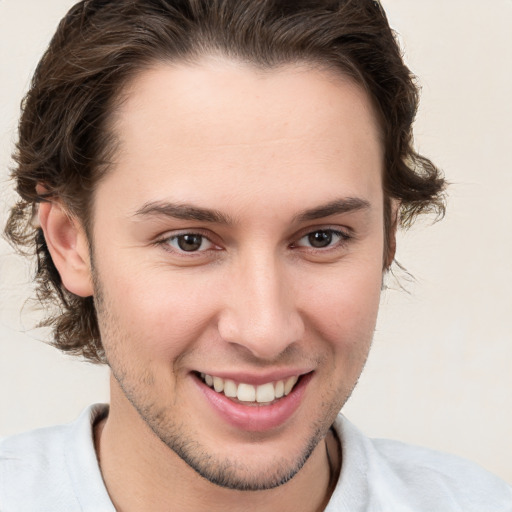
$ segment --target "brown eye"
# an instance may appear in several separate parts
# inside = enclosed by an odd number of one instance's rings
[[[330,246],[333,240],[333,231],[325,231],[316,231],[307,235],[308,241],[311,247],[318,248],[324,248]]]
[[[321,229],[319,230],[313,231],[301,237],[295,245],[298,247],[302,247],[314,249],[328,249],[340,247],[350,240],[351,236],[343,231],[332,229]]]
[[[184,251],[189,252],[196,251],[200,249],[203,242],[203,238],[201,235],[193,234],[187,234],[185,235],[181,235],[177,237],[177,243],[179,248]]]
[[[186,233],[182,234],[176,235],[170,237],[165,240],[165,243],[172,247],[176,252],[202,252],[212,248],[213,244],[203,235],[195,233]]]

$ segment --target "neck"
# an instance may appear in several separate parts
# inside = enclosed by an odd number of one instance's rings
[[[104,481],[117,512],[143,511],[150,510],[154,512],[167,511],[172,503],[172,509],[184,512],[203,510],[227,512],[233,510],[278,512],[316,512],[324,509],[331,495],[337,479],[340,463],[338,442],[332,432],[319,443],[304,466],[289,482],[273,489],[261,491],[240,491],[223,488],[211,483],[199,475],[161,441],[146,425],[133,408],[120,410],[113,401],[109,415],[95,427],[95,445]]]

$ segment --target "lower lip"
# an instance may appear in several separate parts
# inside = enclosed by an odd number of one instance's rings
[[[311,373],[301,377],[299,381],[289,395],[286,396],[269,405],[245,405],[241,403],[232,401],[223,394],[215,391],[198,378],[195,378],[199,388],[215,411],[226,421],[233,426],[239,429],[252,432],[262,432],[274,429],[279,427],[289,420],[301,403],[306,387],[311,379],[312,375]]]

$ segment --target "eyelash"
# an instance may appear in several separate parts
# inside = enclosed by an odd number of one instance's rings
[[[338,237],[338,241],[332,245],[330,244],[326,247],[316,248],[312,246],[308,248],[316,252],[324,252],[345,246],[353,237],[353,236],[344,231],[338,229],[328,228],[321,229],[316,229],[312,231],[309,231],[303,235],[298,239],[298,243],[302,240],[317,234],[327,234],[331,239],[334,237]],[[291,247],[300,247],[297,242],[293,244],[292,243]]]
[[[172,253],[176,253],[180,255],[185,255],[188,257],[196,257],[203,254],[207,251],[212,250],[216,245],[210,239],[208,235],[200,231],[186,231],[183,232],[164,237],[156,241],[156,245],[161,246],[167,251]],[[201,237],[201,246],[206,241],[213,247],[200,251],[197,250],[193,251],[188,251],[178,248],[172,247],[171,243],[174,241],[179,241],[179,239],[187,236],[194,237]]]
[[[211,241],[208,235],[200,231],[185,231],[185,232],[174,234],[160,239],[155,242],[156,245],[161,246],[167,251],[188,257],[197,257],[211,250],[219,250],[214,242]],[[295,248],[299,249],[304,248],[316,253],[329,251],[344,247],[354,236],[338,229],[328,228],[309,230],[300,236],[297,241],[289,245],[290,248]],[[181,248],[176,248],[171,246],[171,242],[177,241],[179,244],[179,239],[186,236],[197,237],[201,237],[201,246],[206,241],[212,246],[206,249],[187,251]],[[328,246],[324,247],[303,246],[299,245],[299,241],[320,233],[325,234],[332,238],[338,236],[338,240],[333,244],[330,241]]]

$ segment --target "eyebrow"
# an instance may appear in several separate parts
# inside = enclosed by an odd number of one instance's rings
[[[232,225],[236,222],[230,217],[218,210],[199,207],[190,204],[174,203],[163,201],[155,201],[146,203],[134,213],[134,217],[169,217],[184,220],[196,221],[228,225]],[[361,210],[366,210],[370,208],[370,204],[366,199],[351,197],[335,200],[320,206],[302,211],[294,217],[294,221],[301,222],[315,220],[335,215],[349,213]]]
[[[135,212],[134,216],[157,216],[170,217],[183,220],[199,221],[204,222],[222,224],[233,224],[232,219],[218,210],[199,207],[187,204],[158,201],[146,203]]]
[[[354,197],[348,197],[335,200],[315,208],[306,210],[298,214],[295,218],[296,221],[301,222],[321,219],[326,217],[370,209],[370,203],[365,199]]]

